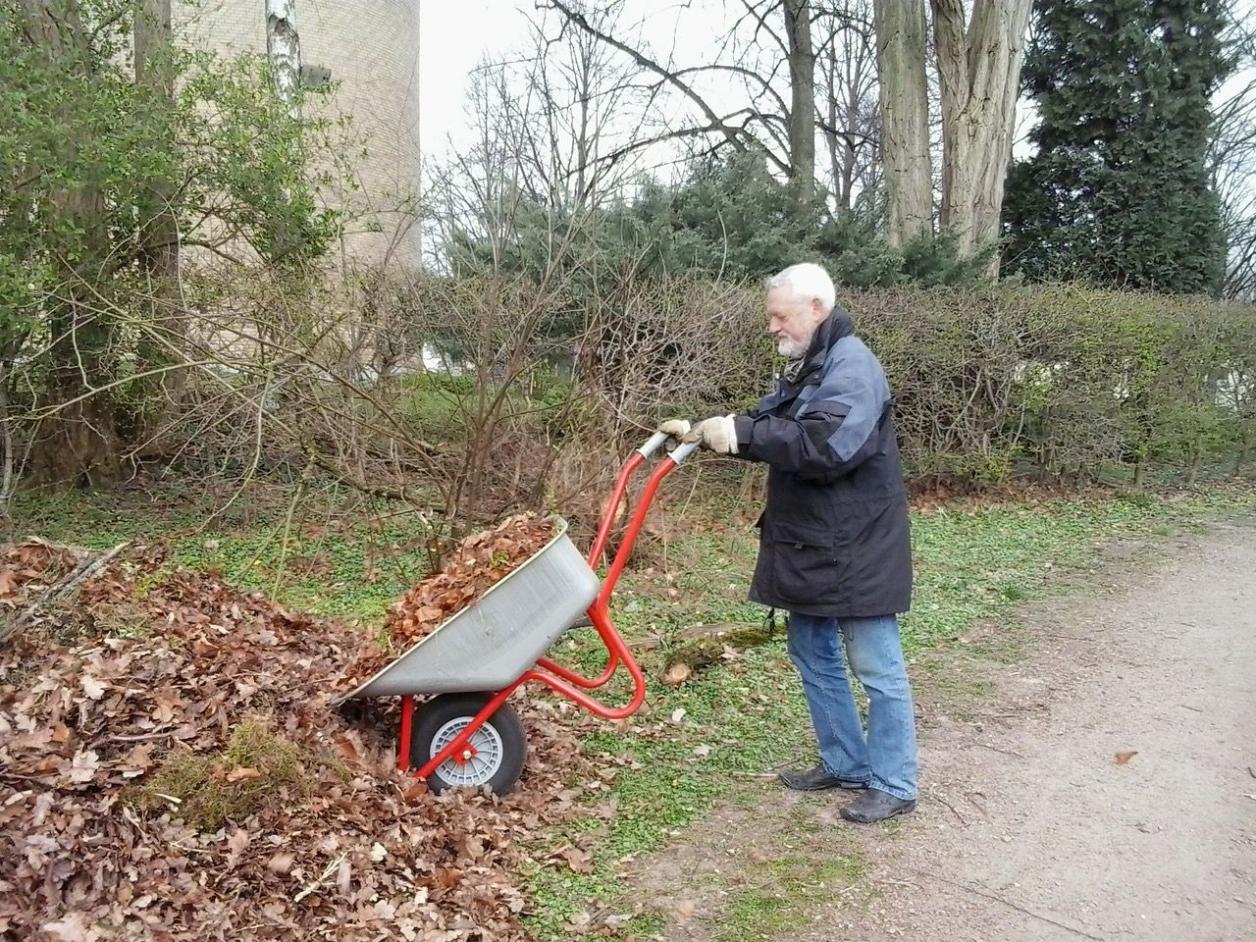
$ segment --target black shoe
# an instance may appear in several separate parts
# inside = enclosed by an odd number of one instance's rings
[[[916,801],[899,799],[879,789],[870,788],[839,812],[842,818],[853,822],[866,824],[887,820],[893,817],[910,813],[916,808]]]
[[[804,791],[812,791],[838,788],[848,790],[858,790],[868,788],[868,783],[859,781],[846,779],[831,775],[822,763],[810,770],[787,770],[779,774],[779,779],[787,788]]]

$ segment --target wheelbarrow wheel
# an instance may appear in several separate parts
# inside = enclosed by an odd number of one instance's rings
[[[439,793],[448,788],[481,788],[485,786],[498,795],[505,795],[514,787],[524,767],[527,746],[522,722],[512,706],[504,703],[473,735],[469,742],[474,754],[462,762],[450,757],[427,778],[431,792]],[[411,737],[411,768],[419,768],[432,759],[462,732],[491,698],[492,694],[446,694],[435,697],[422,707]]]

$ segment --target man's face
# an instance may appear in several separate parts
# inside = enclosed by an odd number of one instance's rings
[[[779,354],[789,358],[797,358],[806,353],[816,329],[828,314],[818,300],[800,301],[790,288],[774,288],[767,293],[768,331],[776,342]]]

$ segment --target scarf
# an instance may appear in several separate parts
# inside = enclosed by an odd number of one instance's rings
[[[804,355],[800,357],[788,360],[781,372],[782,377],[788,382],[792,383],[796,382],[804,367],[807,361],[807,356]]]

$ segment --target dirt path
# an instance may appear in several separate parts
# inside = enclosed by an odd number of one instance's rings
[[[675,919],[667,939],[736,939],[739,932],[718,920],[686,919],[686,913],[711,911],[736,898],[750,878],[745,863],[791,859],[793,917],[755,936],[813,942],[1091,940],[1182,940],[1186,942],[1251,942],[1256,939],[1256,529],[1249,524],[1214,527],[1206,537],[1186,542],[1167,562],[1133,566],[1118,588],[1098,586],[1088,598],[1039,608],[1027,616],[1028,655],[992,671],[998,686],[972,713],[923,693],[922,766],[925,786],[917,815],[884,828],[851,829],[835,814],[844,796],[787,796],[764,783],[761,800],[723,809],[709,831],[723,835],[720,841],[680,847],[657,862],[646,883],[672,887]],[[812,869],[828,855],[861,861],[859,876],[843,890],[799,879],[801,853]]]

